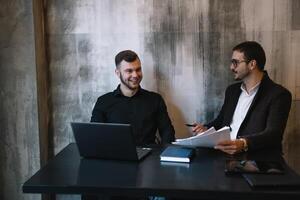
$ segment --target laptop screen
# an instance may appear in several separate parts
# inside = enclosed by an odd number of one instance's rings
[[[107,159],[130,160],[137,160],[136,148],[132,134],[131,128],[131,124],[102,123],[90,123],[72,122],[71,125],[78,148],[81,156],[87,158],[100,158]]]

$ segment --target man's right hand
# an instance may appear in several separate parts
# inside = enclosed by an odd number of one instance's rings
[[[192,132],[197,133],[198,134],[203,132],[207,130],[207,128],[201,124],[197,123],[192,124],[195,126],[192,128]]]

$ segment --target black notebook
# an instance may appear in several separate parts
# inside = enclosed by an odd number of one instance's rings
[[[192,148],[177,146],[169,146],[161,153],[160,158],[161,161],[174,162],[182,162],[189,163],[191,160],[194,154],[194,149]]]
[[[284,174],[243,174],[243,176],[250,186],[255,189],[279,188],[282,189],[300,189],[300,176],[290,169],[286,169]]]

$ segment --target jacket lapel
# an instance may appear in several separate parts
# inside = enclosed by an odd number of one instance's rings
[[[240,136],[240,132],[243,128],[249,117],[256,105],[259,99],[261,98],[262,94],[264,94],[268,83],[270,79],[269,78],[267,72],[264,72],[264,75],[259,87],[259,88],[252,102],[246,115],[244,120],[243,121],[239,129],[237,136]]]
[[[234,93],[232,93],[230,98],[232,98],[230,105],[230,109],[227,111],[229,112],[226,118],[225,126],[226,124],[226,126],[230,126],[231,122],[232,121],[235,110],[236,107],[241,93],[240,85],[243,83],[241,83],[237,89],[232,92]]]

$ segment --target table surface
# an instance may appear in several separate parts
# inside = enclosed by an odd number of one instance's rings
[[[164,148],[154,147],[152,153],[143,160],[138,162],[128,161],[121,161],[94,159],[85,159],[80,157],[77,147],[75,143],[71,143],[58,154],[44,167],[23,184],[23,193],[44,193],[67,194],[96,194],[115,195],[138,196],[161,196],[181,198],[225,198],[236,199],[240,198],[247,199],[281,199],[289,197],[299,199],[300,195],[300,189],[286,190],[271,189],[257,190],[252,189],[240,175],[225,175],[224,170],[225,164],[225,160],[233,157],[225,154],[214,149],[198,148],[195,156],[191,163],[182,163],[160,162],[159,155]],[[234,157],[241,158],[267,160],[278,160],[284,162],[280,155],[272,152],[260,152],[260,154],[241,154]]]

